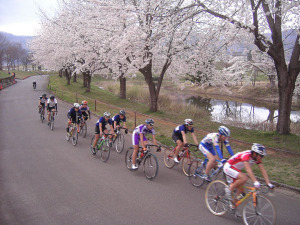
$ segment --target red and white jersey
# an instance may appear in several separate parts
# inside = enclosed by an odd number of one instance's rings
[[[229,158],[227,162],[232,166],[237,169],[240,170],[244,169],[244,162],[247,161],[249,162],[251,166],[255,163],[258,164],[262,162],[260,161],[256,161],[252,159],[251,154],[251,150],[247,150],[245,151],[236,153],[236,154]]]

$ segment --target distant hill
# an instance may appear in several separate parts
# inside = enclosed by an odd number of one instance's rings
[[[27,45],[28,41],[33,40],[31,39],[35,36],[18,36],[8,33],[0,31],[0,34],[4,35],[8,41],[13,42],[17,42],[22,44],[22,47],[28,50],[29,50]]]

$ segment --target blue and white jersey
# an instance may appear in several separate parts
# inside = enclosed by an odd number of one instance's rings
[[[182,131],[184,131],[184,133],[190,132],[192,133],[194,132],[194,128],[193,127],[190,131],[185,125],[184,123],[183,125],[179,125],[172,131],[178,136],[182,136],[181,130]]]
[[[210,148],[214,146],[218,146],[219,144],[219,140],[220,134],[218,133],[208,133],[210,134],[206,134],[208,135],[206,136],[201,140],[200,144],[207,148]],[[226,138],[224,142],[225,145],[229,143],[228,138]]]
[[[121,122],[126,122],[126,116],[122,117],[124,118],[122,120],[119,114],[115,115],[112,119],[113,122],[116,121],[118,126],[120,123]]]
[[[134,134],[141,134],[141,133],[145,135],[149,133],[150,134],[155,135],[155,131],[153,127],[151,130],[147,129],[147,126],[144,124],[140,124],[142,125],[137,126],[134,131]]]
[[[39,100],[40,98],[40,103],[43,104],[45,104],[47,102],[48,98],[46,97],[47,98],[43,98],[41,95],[40,97]]]
[[[81,105],[80,104],[80,109],[82,112],[87,111],[91,110],[89,108],[89,106],[85,105],[87,106]]]
[[[99,117],[101,118],[97,121],[96,126],[99,126],[100,122],[102,125],[102,130],[104,130],[106,125],[108,125],[106,124],[112,125],[112,121],[110,118],[107,122],[104,117]]]

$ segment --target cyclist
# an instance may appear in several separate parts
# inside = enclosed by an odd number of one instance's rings
[[[229,201],[231,207],[232,205],[232,192],[236,187],[237,189],[236,197],[237,196],[244,192],[243,186],[246,182],[248,178],[246,174],[240,171],[245,168],[246,172],[254,183],[255,188],[260,188],[260,182],[256,178],[251,168],[251,166],[255,163],[257,164],[264,178],[266,183],[268,184],[269,188],[274,188],[274,184],[271,184],[267,173],[262,163],[262,158],[267,154],[265,148],[262,144],[253,143],[251,150],[247,150],[242,152],[237,153],[227,160],[224,166],[224,170],[225,174],[233,178],[234,182],[229,185],[231,186],[225,188],[225,194]]]
[[[144,151],[146,150],[147,140],[148,139],[144,136],[148,133],[152,134],[153,143],[157,146],[157,142],[155,136],[154,124],[154,120],[152,119],[146,119],[144,124],[137,126],[133,132],[132,136],[132,140],[134,149],[132,157],[132,169],[135,170],[139,167],[136,164],[136,160],[139,147],[139,144],[140,140]]]
[[[94,151],[94,155],[96,153],[95,148],[96,145],[99,138],[100,137],[105,133],[106,135],[108,132],[106,125],[109,124],[110,126],[110,130],[112,133],[112,134],[110,137],[110,142],[109,144],[111,148],[112,144],[112,136],[113,134],[114,136],[114,131],[112,125],[112,120],[110,118],[111,114],[109,112],[105,112],[102,118],[101,116],[100,119],[97,121],[95,129],[95,137],[94,142],[91,147],[92,147]]]
[[[91,119],[90,108],[89,110],[88,102],[86,100],[82,101],[82,104],[81,104],[79,109],[81,110],[84,120],[86,121],[88,118]]]
[[[36,81],[34,79],[33,84],[33,88],[36,89]]]
[[[126,126],[126,112],[124,110],[120,110],[119,114],[115,115],[112,119],[112,125],[114,129],[115,133],[116,132],[116,128],[120,127],[120,122],[123,122],[123,128],[126,128],[125,132],[127,135],[128,131],[128,130]]]
[[[55,112],[55,110],[57,115],[57,101],[54,95],[50,95],[50,97],[47,101],[47,105],[48,119],[48,126],[50,123],[50,112]]]
[[[174,129],[172,137],[173,141],[177,144],[174,156],[174,161],[179,164],[178,155],[180,151],[187,143],[186,133],[191,132],[192,136],[193,139],[196,145],[198,145],[198,142],[196,137],[194,133],[193,122],[193,120],[191,119],[185,119],[184,124],[180,125],[179,125]]]
[[[227,162],[226,161],[223,157],[222,153],[220,149],[219,144],[223,142],[225,145],[228,152],[231,156],[234,155],[233,151],[229,143],[228,138],[230,135],[230,130],[226,127],[221,125],[218,129],[218,133],[210,133],[200,142],[199,147],[200,150],[208,159],[209,160],[205,170],[204,179],[208,181],[209,183],[210,179],[207,175],[212,168],[217,166],[216,157],[216,153],[214,149],[215,148],[219,157],[222,162],[223,163]]]
[[[44,93],[45,94],[41,94],[43,95],[39,97],[39,113],[43,107],[44,110],[45,108],[45,102],[46,104],[48,99],[46,94]]]
[[[80,109],[80,105],[78,103],[74,103],[72,108],[69,110],[67,114],[68,120],[67,129],[66,127],[67,132],[69,132],[69,128],[71,123],[76,123],[77,125],[77,132],[79,132],[79,126],[80,120],[82,117],[82,113]]]

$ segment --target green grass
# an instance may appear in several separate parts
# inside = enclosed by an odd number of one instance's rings
[[[190,109],[185,107],[181,109],[176,106],[167,110],[161,110],[157,112],[150,112],[147,104],[135,102],[127,99],[123,100],[116,95],[108,91],[102,90],[97,86],[106,80],[98,77],[92,83],[91,90],[88,94],[82,84],[81,76],[78,76],[77,83],[71,82],[71,85],[67,85],[66,79],[55,76],[50,77],[51,90],[60,98],[71,103],[76,102],[80,102],[85,99],[88,100],[90,108],[99,115],[102,115],[104,111],[109,111],[113,114],[117,114],[121,108],[127,110],[128,127],[132,129],[136,125],[142,124],[147,117],[154,117],[174,122],[174,124],[161,121],[155,122],[155,129],[157,134],[157,138],[161,143],[169,146],[174,144],[171,138],[172,132],[177,124],[182,124],[185,118],[192,118],[195,123],[194,127],[209,132],[216,132],[220,124],[210,121],[208,116],[204,113],[196,114],[191,113]],[[285,154],[275,153],[271,153],[263,160],[271,180],[294,186],[300,187],[300,162],[299,157],[289,156]],[[280,135],[275,132],[268,132],[242,129],[228,125],[232,134],[232,138],[239,140],[245,141],[250,143],[257,142],[270,147],[279,148],[300,153],[300,137],[296,135]],[[237,144],[232,141],[231,145],[235,152],[243,151],[250,148],[242,144]],[[149,90],[144,90],[139,87],[133,87],[132,92],[136,95],[143,94]],[[111,105],[97,103],[97,110],[95,111],[94,98]],[[134,111],[145,114],[145,116],[137,116],[135,121]],[[197,134],[198,142],[205,136]],[[162,104],[168,105],[166,98]],[[190,135],[188,135],[188,141],[192,141]],[[118,88],[117,82],[116,84],[112,89]],[[119,93],[115,89],[113,93]],[[289,176],[285,175],[288,171]]]
[[[39,75],[48,74],[54,74],[54,72],[37,71],[24,71],[14,70],[10,70],[10,73],[14,72],[17,79],[23,79],[29,76]],[[7,70],[4,71],[0,71],[0,78],[4,78],[12,75],[9,75]]]

